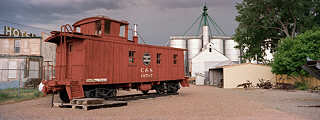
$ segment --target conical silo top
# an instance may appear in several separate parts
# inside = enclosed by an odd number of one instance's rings
[[[209,35],[211,36],[216,35],[225,35],[225,33],[223,31],[218,25],[215,21],[211,16],[209,16],[208,12],[208,8],[206,4],[207,3],[205,3],[202,9],[202,12],[198,18],[197,16],[197,18],[189,28],[184,32],[183,36],[186,36],[193,27],[194,25],[198,23],[198,27],[197,28],[199,29],[195,29],[198,31],[196,31],[196,35],[199,35],[201,31],[202,34],[204,32],[200,30],[202,29],[201,28],[205,26],[207,26],[209,31]]]

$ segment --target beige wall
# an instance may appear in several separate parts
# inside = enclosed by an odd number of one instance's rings
[[[225,66],[223,68],[224,85],[224,88],[237,88],[237,85],[247,82],[247,80],[248,80],[253,83],[254,87],[258,82],[259,84],[259,79],[263,78],[265,80],[271,80],[274,84],[275,80],[275,75],[273,75],[271,71],[271,67],[263,65],[253,64],[239,64],[235,65]]]
[[[50,37],[50,35],[43,33],[41,33],[43,43],[42,44],[42,54],[44,61],[52,61],[52,63],[49,63],[55,65],[56,61],[55,63],[56,59],[56,44],[47,42],[44,41],[49,37]]]
[[[0,38],[0,54],[15,55],[35,55],[40,56],[40,38]],[[20,45],[20,51],[19,53],[15,53],[14,48],[14,44],[15,40],[21,40]]]

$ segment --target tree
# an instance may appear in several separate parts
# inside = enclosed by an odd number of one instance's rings
[[[279,40],[286,37],[293,38],[298,34],[303,32],[316,26],[320,25],[320,0],[243,0],[242,2],[237,4],[236,7],[239,14],[236,19],[239,23],[239,25],[233,38],[233,39],[239,43],[239,47],[243,52],[242,57],[247,60],[255,60],[263,62],[265,54],[264,51],[271,48],[273,51],[276,46]]]
[[[272,72],[276,74],[287,74],[288,76],[295,77],[303,77],[308,76],[307,72],[302,69],[302,65],[306,64],[306,59],[307,57],[311,59],[318,60],[320,59],[320,29],[316,30],[310,30],[304,33],[299,35],[295,38],[292,38],[288,37],[280,41],[278,46],[277,51],[274,56],[274,61],[271,66],[272,66]]]

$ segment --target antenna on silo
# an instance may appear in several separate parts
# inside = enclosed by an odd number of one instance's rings
[[[216,35],[220,35],[224,36],[226,35],[221,28],[216,22],[208,13],[208,9],[206,0],[204,0],[203,4],[201,3],[203,6],[201,10],[201,12],[200,16],[196,18],[196,19],[191,25],[184,33],[183,36],[184,36],[188,35],[191,30],[194,26],[196,24],[198,24],[198,28],[196,32],[197,35],[199,35],[201,30],[201,27],[206,26],[208,26],[208,28],[210,36]],[[202,32],[203,34],[203,31]]]

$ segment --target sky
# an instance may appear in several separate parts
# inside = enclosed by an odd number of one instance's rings
[[[145,42],[149,44],[160,45],[166,44],[170,36],[175,35],[182,35],[191,25],[201,13],[202,6],[205,2],[204,0],[1,0],[0,9],[0,26],[9,25],[16,27],[25,31],[38,33],[43,32],[49,33],[52,30],[58,30],[62,24],[72,24],[75,22],[84,18],[100,15],[107,16],[114,19],[128,21],[131,25],[138,24],[138,31]],[[212,17],[228,36],[232,36],[238,24],[235,20],[237,13],[235,6],[240,0],[206,0],[206,5],[208,6],[208,14]],[[3,32],[2,27],[0,32]],[[39,28],[45,28],[43,29],[37,29]],[[23,24],[23,26],[18,24]]]

